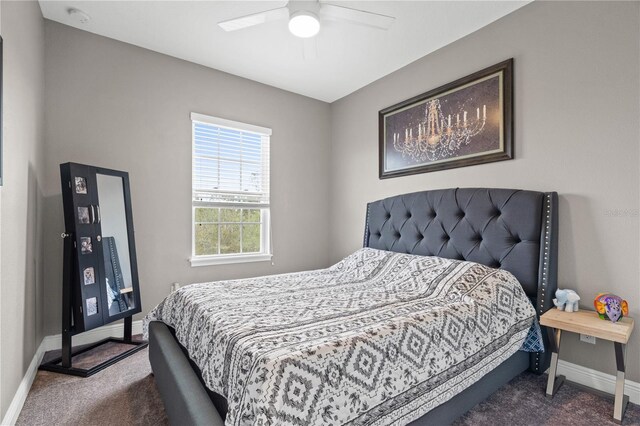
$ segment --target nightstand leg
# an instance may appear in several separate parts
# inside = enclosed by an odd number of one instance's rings
[[[618,342],[614,342],[615,353],[616,357],[617,373],[614,406],[614,419],[618,424],[622,423],[622,419],[626,410],[629,398],[624,394],[625,378],[625,368],[626,346]]]
[[[556,377],[557,372],[557,368],[561,338],[561,330],[557,329],[547,328],[548,338],[549,336],[550,349],[552,353],[551,356],[548,379],[546,393],[547,397],[552,397],[563,383],[565,379],[564,375]]]

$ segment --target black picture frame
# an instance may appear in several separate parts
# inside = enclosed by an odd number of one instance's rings
[[[513,114],[513,58],[504,61],[379,111],[379,178],[384,179],[506,160],[514,159]]]

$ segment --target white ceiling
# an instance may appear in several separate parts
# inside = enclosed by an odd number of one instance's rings
[[[324,22],[320,33],[310,45],[290,34],[285,20],[227,33],[217,26],[219,21],[283,6],[285,1],[59,1],[39,0],[45,18],[128,43],[327,102],[332,102],[476,30],[525,5],[527,1],[326,1],[331,3],[397,17],[390,30],[384,31],[342,22]],[[66,10],[73,7],[86,12],[93,19],[86,25],[73,23]],[[304,49],[315,48],[317,53],[314,59],[305,58]]]

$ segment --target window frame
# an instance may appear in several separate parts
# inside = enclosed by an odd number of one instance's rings
[[[191,253],[189,260],[192,267],[242,263],[271,261],[273,256],[271,242],[271,224],[270,220],[271,198],[271,192],[269,187],[268,195],[269,203],[263,206],[249,203],[245,206],[240,203],[232,203],[226,204],[222,202],[209,204],[204,201],[195,201],[193,197],[195,187],[194,170],[195,149],[196,145],[195,132],[196,123],[206,124],[238,131],[242,131],[256,133],[269,138],[269,152],[272,129],[254,125],[196,113],[191,113],[192,142],[191,161]],[[208,255],[196,255],[196,208],[229,208],[260,209],[260,240],[261,248],[260,252],[248,253],[235,253]],[[269,163],[268,172],[269,185],[270,187],[271,168]],[[242,236],[242,220],[240,223]],[[217,222],[219,227],[221,222]]]

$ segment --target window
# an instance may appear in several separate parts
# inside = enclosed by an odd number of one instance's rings
[[[270,238],[269,152],[271,129],[246,124],[192,113],[193,148],[192,169],[192,199],[193,229],[191,266],[271,260]]]

